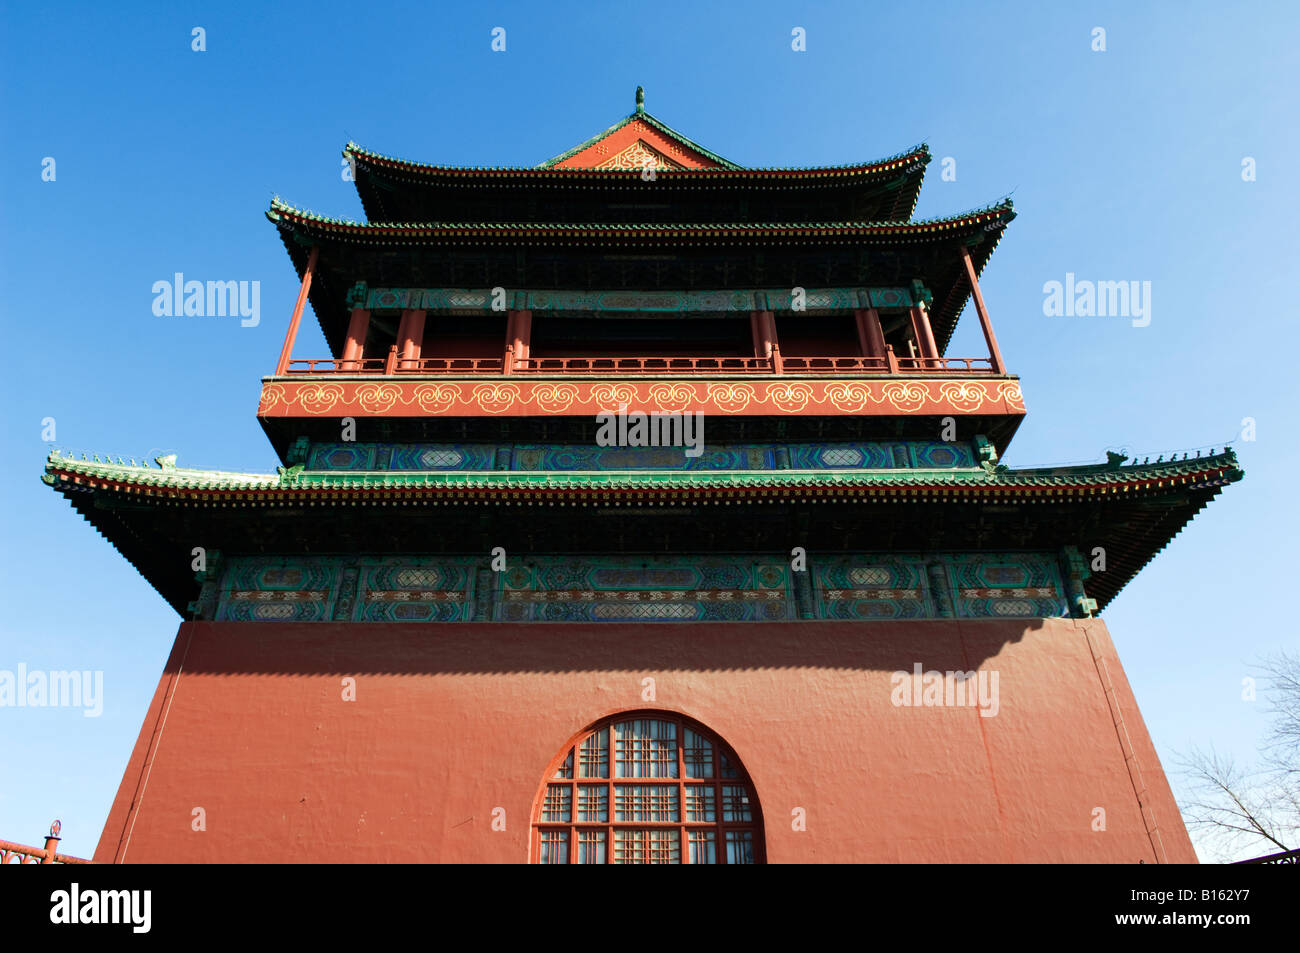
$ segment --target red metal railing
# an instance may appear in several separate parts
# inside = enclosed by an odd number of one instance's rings
[[[92,861],[57,853],[57,846],[60,840],[61,824],[57,819],[53,824],[45,840],[45,848],[38,848],[0,840],[0,865],[47,864],[88,864]]]

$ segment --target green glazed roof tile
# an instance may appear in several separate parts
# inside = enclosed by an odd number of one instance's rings
[[[47,461],[45,480],[50,483],[81,477],[139,488],[228,492],[302,490],[417,490],[421,489],[502,491],[581,490],[585,491],[759,489],[861,487],[888,488],[999,488],[1106,487],[1153,481],[1179,480],[1221,470],[1224,482],[1234,482],[1242,476],[1234,453],[1229,449],[1217,455],[1116,467],[1092,466],[1014,471],[1003,467],[942,469],[701,471],[668,470],[550,471],[313,471],[298,467],[281,468],[278,474],[243,473],[169,467],[161,469],[131,464],[81,460],[52,451]]]

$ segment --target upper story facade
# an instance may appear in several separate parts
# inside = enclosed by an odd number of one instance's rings
[[[753,439],[771,435],[774,420],[785,421],[781,434],[854,438],[935,436],[945,416],[958,421],[959,437],[986,436],[1002,450],[1025,412],[1017,378],[1007,373],[977,280],[1014,212],[1009,201],[946,219],[911,221],[929,152],[924,146],[878,161],[829,168],[745,169],[703,148],[646,113],[639,89],[636,112],[587,142],[534,168],[472,169],[427,165],[386,157],[350,144],[345,150],[369,222],[324,218],[275,199],[269,211],[303,283],[279,360],[263,384],[259,417],[281,454],[293,439],[329,439],[340,417],[373,418],[391,438],[463,436],[520,428],[555,439],[574,439],[595,414],[617,410],[708,413],[715,437]],[[968,300],[983,331],[985,354],[953,356],[946,349]],[[296,356],[294,342],[307,301],[320,323],[330,354]]]

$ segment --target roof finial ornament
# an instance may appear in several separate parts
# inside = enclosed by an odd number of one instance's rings
[[[640,114],[645,112],[645,96],[643,86],[637,86],[635,99],[636,103],[636,113]]]

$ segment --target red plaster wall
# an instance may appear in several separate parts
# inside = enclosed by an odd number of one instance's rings
[[[183,623],[94,858],[102,862],[522,862],[527,859],[530,811],[548,763],[577,731],[611,712],[652,707],[681,712],[707,725],[735,749],[753,779],[766,823],[769,862],[1157,862],[1195,862],[1196,857],[1103,622],[1053,619],[850,623],[619,624],[387,624]],[[997,670],[1000,711],[985,719],[973,708],[894,707],[889,675],[917,663],[937,670]],[[1142,818],[1126,750],[1146,789],[1149,824]],[[1102,679],[1108,679],[1127,734],[1118,733]],[[356,677],[356,701],[342,701],[342,677]],[[642,678],[655,677],[657,699],[642,701]],[[791,811],[805,808],[807,831],[792,831]],[[191,830],[193,808],[206,810],[206,832]],[[496,807],[506,809],[506,832],[490,829]],[[1091,830],[1095,807],[1106,809],[1106,831]]]

